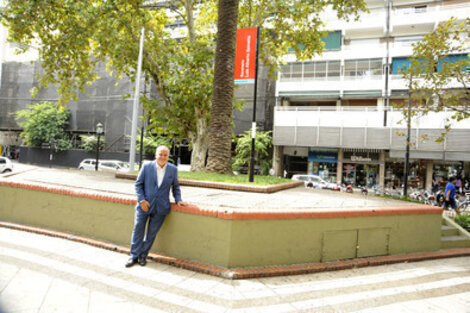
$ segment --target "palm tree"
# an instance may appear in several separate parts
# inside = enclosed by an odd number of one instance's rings
[[[208,161],[206,170],[210,172],[227,173],[232,173],[231,156],[231,148],[233,97],[234,87],[234,66],[236,43],[236,36],[238,16],[238,8],[239,0],[219,0],[218,11],[217,38],[213,87],[213,92],[210,127],[209,134],[209,142]]]

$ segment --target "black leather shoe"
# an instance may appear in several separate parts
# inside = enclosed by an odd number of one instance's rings
[[[125,265],[125,267],[130,267],[136,264],[137,262],[138,264],[138,259],[136,258],[130,258]]]
[[[137,262],[142,266],[145,266],[147,262],[146,260],[147,259],[143,257],[139,257]]]

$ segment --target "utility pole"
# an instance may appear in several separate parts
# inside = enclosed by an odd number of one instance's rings
[[[140,144],[139,164],[139,170],[142,168],[144,143],[143,144],[144,138],[145,120],[146,119],[142,119],[141,129]],[[144,95],[146,96],[147,91],[146,90],[147,85],[148,84],[144,83]],[[145,110],[143,106],[142,108],[142,117],[146,116],[145,115]]]
[[[411,92],[412,80],[412,76],[410,73],[409,84],[408,106],[407,119],[407,125],[406,146],[405,158],[404,181],[403,194],[406,198],[407,194],[408,185],[409,167],[409,154],[410,144],[411,122]]]
[[[390,17],[392,1],[390,0],[386,0],[386,30],[385,34],[386,44],[386,57],[384,71],[385,69],[385,82],[384,107],[384,114],[383,127],[387,126],[387,113],[389,109],[389,105],[390,100],[389,93],[389,86],[390,64],[389,60],[390,56]]]
[[[135,155],[136,147],[137,125],[137,118],[139,102],[140,92],[140,82],[142,62],[143,49],[144,39],[144,28],[142,28],[141,31],[139,50],[137,69],[136,83],[134,96],[133,109],[132,121],[131,130],[131,137],[129,163],[130,164],[129,171],[135,171]]]

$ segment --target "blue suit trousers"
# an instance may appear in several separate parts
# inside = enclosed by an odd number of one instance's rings
[[[134,230],[133,231],[131,241],[131,247],[130,256],[133,258],[143,257],[144,259],[148,254],[153,244],[157,234],[159,230],[162,225],[166,215],[158,215],[155,209],[150,212],[144,212],[138,205],[135,210]],[[147,221],[148,223],[146,235],[145,232]]]

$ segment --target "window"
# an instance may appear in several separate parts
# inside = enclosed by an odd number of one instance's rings
[[[332,31],[327,34],[327,36],[321,38],[321,40],[324,44],[324,49],[327,50],[341,50],[342,36],[341,31],[337,30],[338,31]],[[295,49],[290,47],[288,50],[289,53],[294,53]],[[303,50],[303,46],[304,45],[300,44],[299,45],[300,50]]]
[[[437,70],[440,71],[442,70],[445,63],[454,63],[466,60],[468,61],[468,55],[466,54],[456,54],[454,55],[450,55],[443,57],[439,58],[438,67],[437,65]],[[462,71],[467,73],[470,69],[470,65],[469,67],[468,62],[464,62],[466,63],[462,63]]]
[[[326,77],[327,72],[327,62],[315,62],[315,64],[314,77],[317,79],[321,79]]]
[[[340,61],[332,61],[328,62],[328,77],[338,77],[340,76],[340,72],[341,66]]]
[[[349,60],[345,61],[344,69],[345,67],[344,76],[346,77],[353,78],[378,76],[383,74],[382,59],[361,59],[359,60]]]
[[[311,63],[305,63],[304,66],[304,78],[312,78],[314,77],[315,69],[314,71],[315,66],[313,62]]]
[[[406,71],[410,65],[411,61],[407,58],[406,57],[402,58],[393,58],[392,63],[392,73],[393,75],[397,75],[401,74],[402,71]]]
[[[302,78],[302,63],[294,63],[290,65],[292,65],[291,78]]]
[[[341,48],[341,37],[342,39],[341,31],[331,31],[333,32],[329,32],[327,36],[320,39],[324,42],[325,46],[324,45],[325,50],[340,50]]]
[[[415,6],[414,8],[415,13],[425,13],[427,11],[427,7],[426,5],[423,5],[419,6]]]
[[[290,66],[291,68],[290,64],[286,65],[281,66],[280,73],[281,71],[281,80],[286,79],[290,79],[291,75],[290,74]]]

